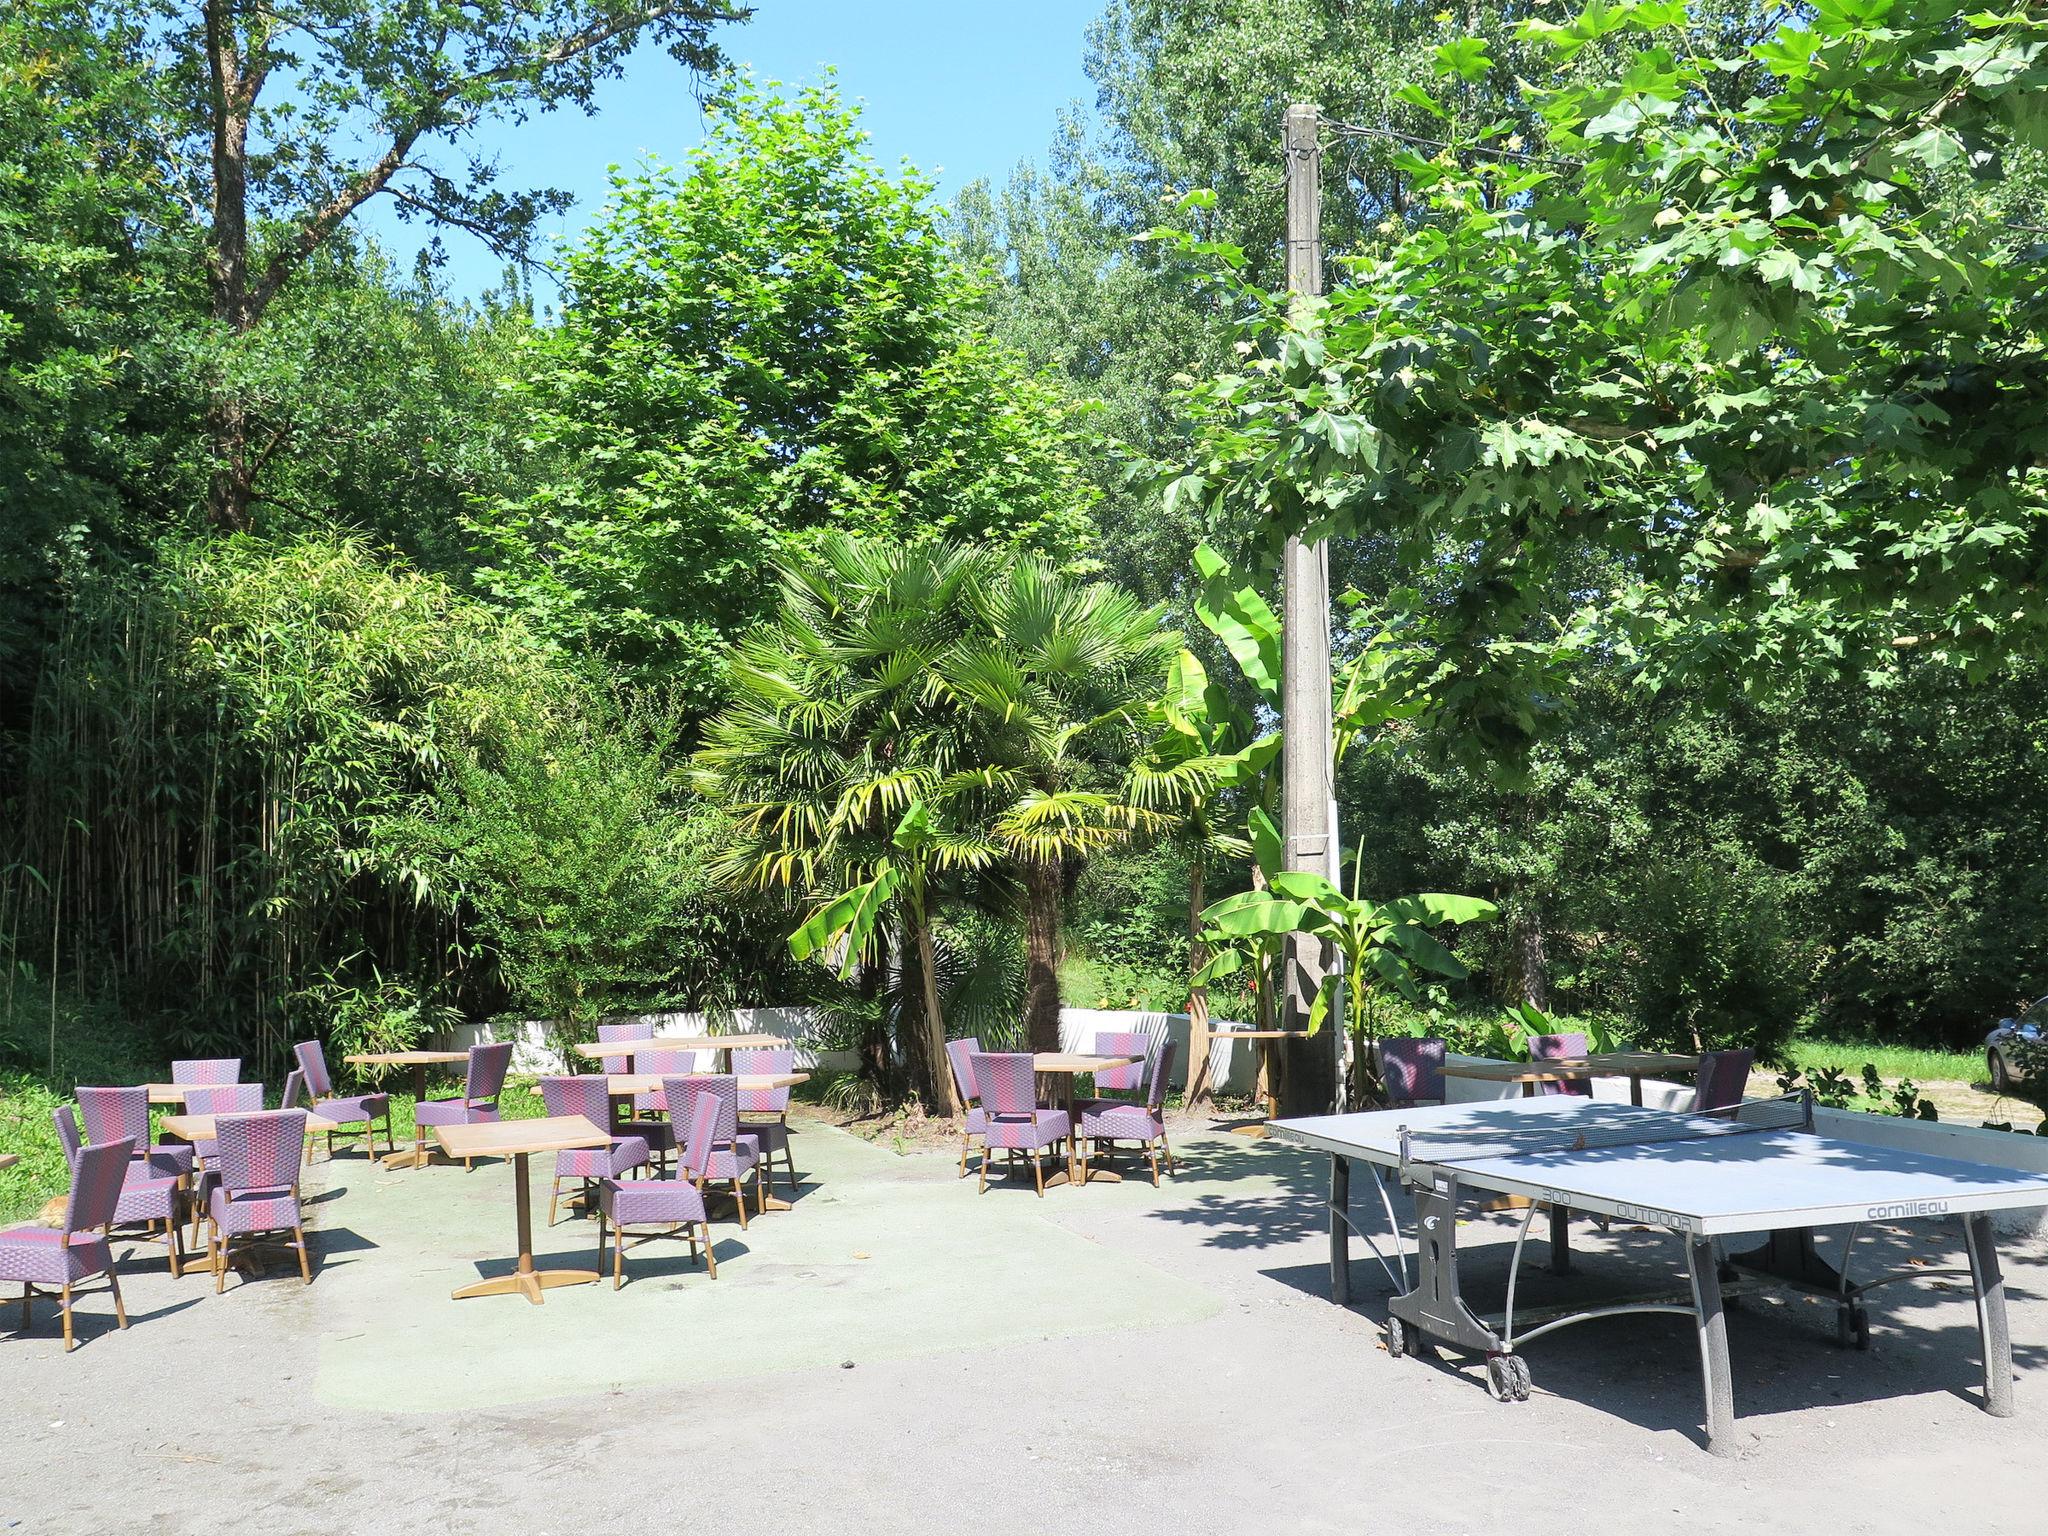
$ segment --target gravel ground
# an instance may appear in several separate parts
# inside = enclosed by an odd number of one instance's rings
[[[717,1226],[720,1275],[712,1281],[680,1250],[635,1254],[628,1286],[557,1289],[539,1309],[511,1296],[452,1302],[450,1288],[505,1266],[514,1228],[506,1165],[390,1174],[347,1156],[311,1175],[320,1267],[309,1289],[281,1266],[214,1296],[211,1282],[139,1257],[123,1271],[133,1327],[114,1332],[103,1298],[82,1304],[82,1347],[66,1357],[46,1307],[31,1333],[0,1338],[10,1415],[0,1451],[0,1529],[91,1534],[147,1521],[163,1531],[571,1533],[655,1520],[784,1533],[1260,1530],[1306,1532],[1829,1530],[2039,1532],[2038,1468],[2048,1447],[2048,1254],[2037,1241],[2008,1243],[2018,1416],[1997,1421],[1978,1411],[1976,1333],[1967,1282],[1932,1281],[1883,1293],[1868,1354],[1837,1350],[1827,1307],[1751,1299],[1730,1317],[1742,1455],[1712,1459],[1699,1443],[1697,1361],[1688,1323],[1658,1316],[1596,1323],[1532,1345],[1535,1399],[1496,1405],[1470,1362],[1390,1358],[1379,1344],[1383,1298],[1361,1244],[1350,1309],[1327,1302],[1321,1162],[1276,1144],[1217,1134],[1183,1140],[1181,1172],[1157,1192],[1144,1179],[1034,1195],[1013,1182],[979,1197],[943,1152],[899,1156],[827,1126],[807,1125],[796,1139],[804,1183],[795,1210]],[[1579,1242],[1580,1283],[1599,1291],[1676,1273],[1676,1247],[1665,1235],[1619,1227]],[[1878,1230],[1859,1266],[1951,1258],[1947,1230]],[[1472,1283],[1483,1294],[1503,1277],[1512,1217],[1477,1216],[1460,1240],[1485,1246]],[[544,1262],[588,1262],[590,1225],[567,1217],[539,1237]]]

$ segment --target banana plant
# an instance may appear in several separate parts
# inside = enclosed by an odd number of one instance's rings
[[[1278,861],[1278,834],[1269,821],[1255,842],[1267,872],[1266,887],[1227,897],[1204,910],[1205,928],[1240,958],[1226,966],[1219,954],[1215,975],[1228,974],[1250,959],[1264,961],[1291,935],[1302,934],[1330,942],[1341,962],[1318,990],[1306,1025],[1315,1035],[1335,1012],[1348,1023],[1356,1056],[1361,1060],[1377,1036],[1377,1001],[1388,992],[1417,1005],[1423,1001],[1425,976],[1462,979],[1469,971],[1430,930],[1437,926],[1490,920],[1499,914],[1496,905],[1481,898],[1441,893],[1419,893],[1377,902],[1362,896],[1363,846],[1355,863],[1354,892],[1348,895],[1320,873],[1269,868]]]

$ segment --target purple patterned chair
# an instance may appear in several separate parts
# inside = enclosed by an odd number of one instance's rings
[[[776,1153],[781,1154],[793,1196],[800,1185],[793,1161],[790,1129],[786,1118],[792,1094],[789,1087],[738,1089],[739,1134],[755,1138],[760,1149],[766,1181],[772,1185]],[[735,1050],[731,1053],[734,1076],[788,1074],[795,1069],[795,1050],[788,1048]]]
[[[636,1247],[656,1236],[685,1235],[695,1259],[699,1242],[710,1279],[718,1275],[701,1184],[713,1175],[720,1104],[713,1094],[694,1094],[691,1099],[679,1167],[674,1177],[622,1181],[608,1177],[597,1187],[600,1216],[599,1265],[602,1269],[606,1226],[612,1227],[614,1289],[623,1284],[623,1260],[628,1229],[658,1227],[660,1231],[643,1235]]]
[[[1729,1049],[1704,1053],[1700,1059],[1691,1113],[1730,1119],[1743,1101],[1754,1056],[1751,1049]]]
[[[1093,1038],[1092,1053],[1103,1056],[1132,1056],[1140,1059],[1128,1066],[1107,1069],[1093,1073],[1093,1084],[1099,1095],[1080,1101],[1075,1107],[1076,1114],[1084,1114],[1091,1109],[1107,1109],[1126,1104],[1143,1104],[1145,1087],[1152,1073],[1155,1042],[1149,1033],[1135,1031],[1099,1031]]]
[[[1000,1148],[1014,1155],[1021,1151],[1030,1152],[1035,1185],[1041,1199],[1044,1193],[1042,1148],[1066,1142],[1073,1130],[1069,1114],[1063,1109],[1042,1109],[1037,1106],[1032,1054],[977,1052],[971,1058],[974,1079],[985,1116],[985,1150],[978,1189],[985,1193],[988,1155]]]
[[[653,1026],[645,1022],[599,1024],[596,1031],[597,1041],[603,1043],[647,1041],[653,1038]],[[602,1071],[608,1075],[621,1075],[632,1071],[634,1058],[630,1055],[604,1056],[601,1060]]]
[[[216,1280],[216,1293],[223,1291],[232,1240],[292,1232],[303,1283],[311,1284],[310,1264],[298,1195],[298,1180],[306,1136],[307,1112],[301,1108],[221,1116],[216,1123],[217,1163],[211,1171],[216,1178],[207,1201],[209,1255]]]
[[[1378,1047],[1380,1072],[1389,1108],[1406,1108],[1442,1104],[1445,1100],[1443,1069],[1446,1053],[1446,1041],[1436,1037],[1393,1037],[1380,1040]]]
[[[37,1286],[57,1288],[66,1352],[75,1346],[72,1311],[75,1287],[80,1281],[105,1273],[119,1325],[124,1330],[128,1324],[112,1257],[109,1230],[114,1220],[136,1148],[123,1138],[82,1147],[74,1161],[62,1227],[26,1225],[0,1231],[0,1282],[17,1281],[23,1284],[21,1329],[28,1329]]]
[[[231,1084],[194,1086],[185,1095],[185,1111],[190,1114],[219,1116],[224,1114],[253,1113],[264,1109],[261,1084]],[[192,1206],[193,1244],[199,1243],[199,1226],[217,1179],[213,1167],[217,1154],[217,1139],[202,1139],[192,1144],[198,1166]]]
[[[607,1147],[558,1151],[556,1155],[548,1216],[549,1227],[555,1224],[560,1184],[566,1179],[580,1179],[582,1186],[577,1197],[587,1216],[593,1208],[592,1187],[595,1180],[614,1179],[635,1168],[646,1168],[650,1158],[646,1141],[635,1135],[618,1137]],[[543,1076],[539,1087],[549,1116],[580,1116],[599,1128],[606,1126],[610,1111],[610,1099],[602,1076]]]
[[[959,1178],[967,1175],[967,1160],[975,1137],[984,1137],[983,1155],[986,1159],[985,1131],[986,1121],[973,1075],[972,1058],[982,1050],[977,1036],[948,1040],[946,1047],[956,1089],[964,1107],[964,1116],[959,1169]]]
[[[1092,1100],[1082,1109],[1078,1134],[1081,1139],[1080,1160],[1081,1182],[1086,1183],[1089,1157],[1094,1148],[1126,1141],[1145,1146],[1155,1189],[1159,1186],[1160,1152],[1164,1152],[1169,1170],[1173,1169],[1174,1163],[1163,1120],[1163,1101],[1177,1045],[1170,1037],[1160,1049],[1147,1098],[1143,1104],[1112,1100]],[[1098,1054],[1118,1054],[1101,1051],[1098,1036]]]
[[[1588,1038],[1584,1033],[1571,1032],[1556,1034],[1532,1036],[1529,1041],[1531,1062],[1551,1060],[1583,1058],[1588,1054]],[[1544,1096],[1566,1095],[1589,1098],[1593,1092],[1589,1081],[1579,1080],[1539,1084],[1539,1092]]]
[[[233,1084],[240,1081],[241,1058],[175,1059],[171,1064],[171,1082],[178,1085],[214,1085]]]
[[[665,1094],[659,1089],[634,1094],[629,1115],[615,1117],[611,1128],[614,1135],[635,1135],[645,1141],[657,1166],[666,1167],[669,1154],[676,1149],[676,1128],[666,1117],[668,1107]],[[681,1076],[699,1073],[704,1068],[703,1053],[692,1051],[647,1050],[634,1053],[632,1071],[637,1075]]]
[[[109,1227],[142,1226],[152,1242],[158,1237],[156,1226],[161,1221],[169,1271],[174,1279],[181,1275],[184,1255],[179,1234],[182,1217],[182,1176],[161,1174],[145,1161],[130,1159],[120,1199]],[[52,1111],[52,1118],[68,1165],[74,1168],[83,1145],[76,1116],[70,1105],[61,1105]]]
[[[512,1042],[473,1045],[469,1048],[464,1091],[461,1096],[421,1100],[415,1107],[415,1144],[420,1168],[428,1162],[425,1130],[426,1126],[495,1123],[501,1119],[498,1101],[510,1064],[513,1048]],[[465,1169],[473,1171],[474,1158],[464,1158]]]
[[[375,1133],[378,1122],[382,1124],[388,1153],[396,1150],[391,1123],[389,1094],[380,1092],[351,1096],[337,1096],[320,1042],[310,1039],[294,1046],[294,1055],[310,1101],[306,1106],[343,1129],[325,1133],[328,1160],[333,1160],[335,1135],[361,1135],[367,1157],[376,1158]],[[314,1138],[308,1137],[307,1156],[310,1163]],[[361,1132],[351,1129],[360,1123]]]
[[[712,1144],[701,1170],[691,1173],[701,1192],[712,1183],[729,1184],[735,1199],[739,1223],[744,1230],[748,1224],[744,1185],[750,1177],[754,1182],[758,1209],[766,1210],[766,1191],[760,1175],[760,1145],[751,1135],[743,1134],[738,1124],[738,1096],[736,1079],[729,1075],[666,1078],[663,1085],[671,1126],[693,1126],[698,1099],[711,1099],[717,1107]]]
[[[150,1144],[148,1090],[138,1087],[79,1087],[75,1094],[87,1141],[93,1144],[126,1139],[137,1149],[133,1156],[146,1161],[155,1175],[181,1177],[191,1174],[195,1161],[194,1148],[182,1143]]]

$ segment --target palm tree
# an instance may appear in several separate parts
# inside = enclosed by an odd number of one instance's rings
[[[963,592],[987,563],[984,555],[934,544],[908,549],[836,536],[821,541],[812,557],[785,567],[777,616],[742,639],[728,662],[729,704],[710,720],[694,765],[699,789],[729,812],[731,832],[715,873],[739,887],[785,891],[816,909],[791,942],[801,957],[838,944],[849,968],[892,940],[918,963],[894,967],[893,975],[919,977],[921,1006],[896,1010],[923,1027],[902,1031],[912,1084],[919,1097],[935,1109],[957,1109],[943,1048],[945,1029],[934,979],[931,929],[936,897],[949,877],[994,864],[1000,852],[987,838],[960,832],[939,806],[942,786],[974,762],[977,722],[947,691],[932,686],[933,671],[958,643],[969,611]]]
[[[775,619],[740,642],[727,669],[733,701],[710,722],[697,761],[699,787],[731,813],[733,833],[718,870],[737,885],[788,891],[813,909],[791,941],[800,956],[838,950],[849,965],[895,936],[922,982],[922,1029],[907,1031],[906,1052],[918,1092],[935,1107],[953,1106],[932,947],[938,907],[972,881],[999,894],[1011,872],[1023,887],[1026,916],[1025,1033],[1033,1049],[1058,1048],[1060,917],[1066,881],[1090,854],[1121,841],[1154,818],[1118,792],[1162,671],[1180,642],[1152,609],[1109,585],[1076,580],[1027,555],[930,543],[907,548],[834,536],[782,573],[783,597]]]
[[[934,686],[978,721],[979,766],[954,775],[941,789],[962,824],[983,826],[1016,866],[1024,892],[1026,943],[1024,1015],[1026,1041],[1032,1050],[1059,1049],[1061,922],[1065,895],[1088,857],[1153,827],[1159,818],[1121,793],[1129,764],[1142,748],[1146,722],[1169,660],[1179,652],[1180,635],[1166,626],[1164,605],[1147,606],[1111,584],[1078,580],[1031,556],[988,563],[966,595],[973,614],[969,633],[937,664]]]

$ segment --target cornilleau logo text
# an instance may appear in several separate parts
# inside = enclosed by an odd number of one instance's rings
[[[1923,1200],[1877,1205],[1867,1208],[1866,1219],[1879,1220],[1918,1216],[1946,1214],[1950,1210],[1949,1202],[1942,1200]]]

